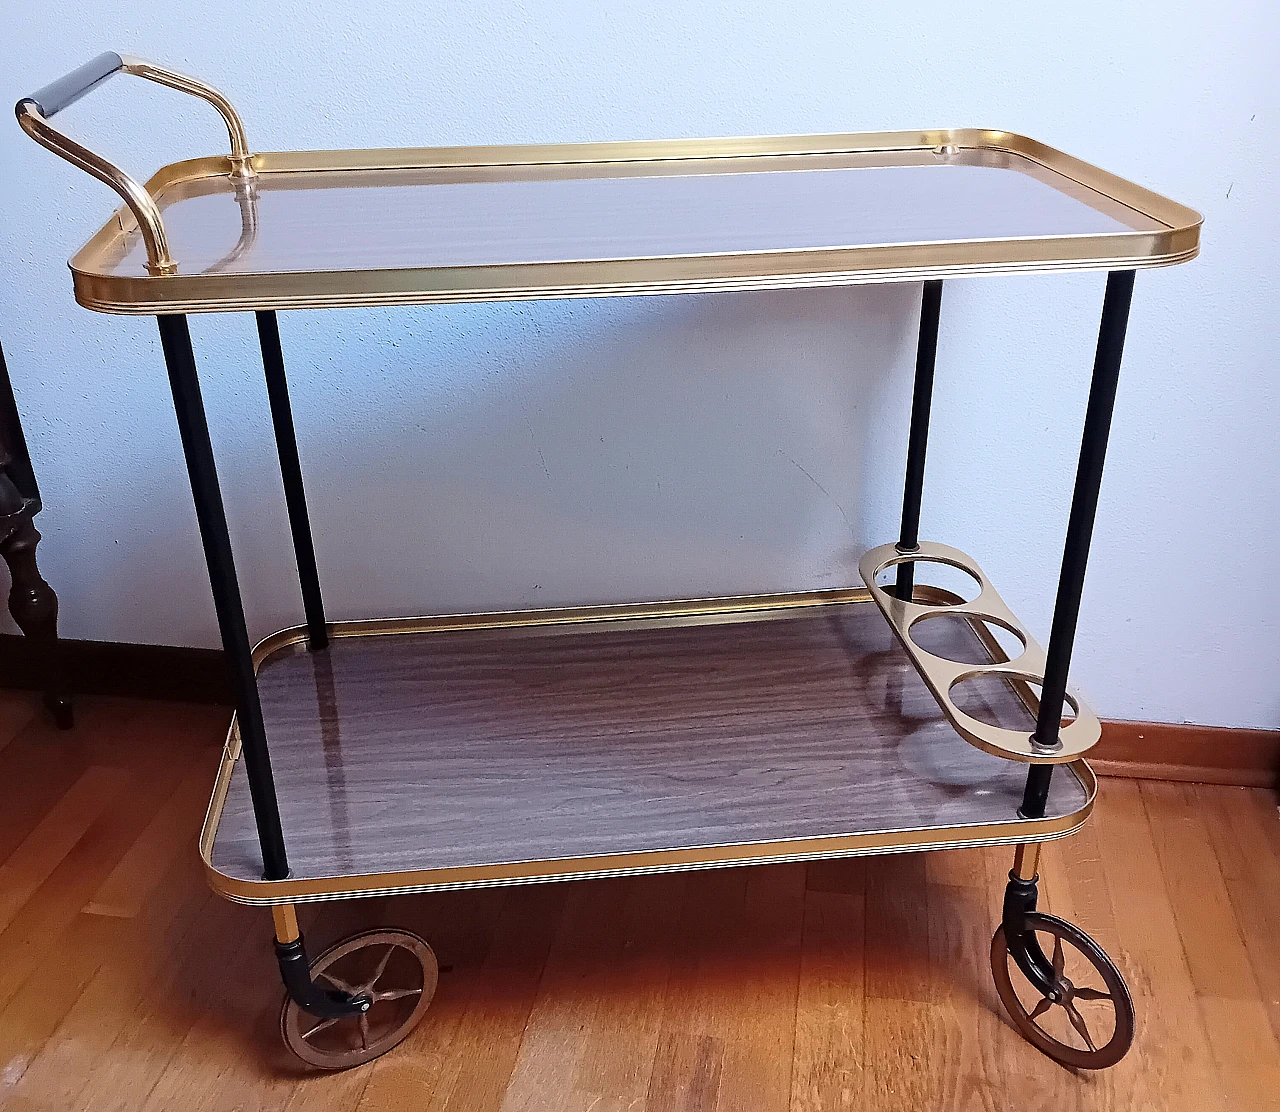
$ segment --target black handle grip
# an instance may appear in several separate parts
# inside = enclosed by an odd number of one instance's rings
[[[27,98],[22,102],[33,104],[42,117],[48,119],[77,101],[97,86],[121,70],[124,64],[120,54],[107,51],[69,73],[45,86]]]

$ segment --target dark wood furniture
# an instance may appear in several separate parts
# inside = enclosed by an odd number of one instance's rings
[[[12,581],[8,599],[9,610],[35,655],[43,683],[44,701],[60,728],[70,728],[74,722],[72,705],[59,659],[57,637],[58,598],[38,570],[36,550],[41,537],[32,520],[42,507],[39,491],[22,430],[2,349],[0,349],[0,554],[8,566]]]

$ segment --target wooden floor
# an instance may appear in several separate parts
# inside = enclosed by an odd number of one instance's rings
[[[1140,1017],[1135,1047],[1121,1065],[1099,1075],[1072,1075],[1039,1055],[1001,1018],[986,959],[1010,852],[967,851],[349,902],[306,909],[302,920],[314,949],[363,925],[398,924],[425,934],[448,969],[424,1025],[387,1058],[342,1075],[310,1076],[287,1060],[276,1031],[280,997],[267,913],[223,903],[205,890],[194,841],[213,772],[223,715],[206,708],[106,700],[82,701],[74,733],[54,732],[26,695],[0,693],[0,1108],[17,1110],[328,1109],[568,1110],[1051,1109],[1254,1110],[1280,1106],[1280,828],[1273,795],[1261,790],[1105,780],[1095,819],[1077,836],[1045,847],[1043,903],[1091,931],[1126,969]]]

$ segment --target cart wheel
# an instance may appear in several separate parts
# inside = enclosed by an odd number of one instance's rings
[[[320,1019],[302,1010],[286,995],[280,1018],[282,1036],[289,1049],[302,1061],[323,1069],[345,1069],[371,1061],[399,1044],[418,1024],[434,996],[438,979],[437,959],[428,944],[416,935],[398,930],[374,930],[357,934],[332,946],[311,963],[312,979],[352,994],[369,994],[374,1002],[368,1012],[341,1019]]]
[[[1041,948],[1047,952],[1045,935],[1052,936],[1051,961],[1056,982],[1048,995],[1043,995],[1028,982],[1011,959],[1003,924],[994,934],[991,950],[992,969],[998,994],[1014,1025],[1032,1045],[1063,1065],[1084,1069],[1101,1069],[1115,1064],[1125,1055],[1133,1040],[1135,1015],[1131,997],[1121,973],[1101,947],[1083,931],[1062,918],[1031,911],[1025,916],[1026,930],[1040,936]],[[1090,967],[1103,981],[1104,989],[1080,986],[1067,976],[1068,956],[1065,946],[1084,958],[1084,963],[1071,962],[1071,970],[1083,978]],[[1010,975],[1016,971],[1022,987],[1021,995],[1015,989]],[[1023,997],[1035,1001],[1030,1010],[1023,1002]]]

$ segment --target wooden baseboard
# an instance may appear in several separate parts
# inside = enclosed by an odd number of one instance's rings
[[[1247,786],[1280,786],[1280,731],[1151,722],[1106,721],[1099,744],[1086,756],[1098,775]]]
[[[1100,743],[1087,755],[1091,765],[1099,775],[1249,786],[1280,786],[1280,730],[1244,729],[1154,722],[1106,721]],[[92,641],[63,640],[60,644],[70,690],[76,694],[108,695],[231,706],[233,702],[230,673],[221,650]],[[37,690],[41,681],[20,635],[0,635],[0,686]]]
[[[233,702],[230,672],[222,650],[63,639],[59,641],[60,658],[71,694],[107,695],[231,706]],[[0,686],[38,691],[43,681],[21,635],[0,635]]]

